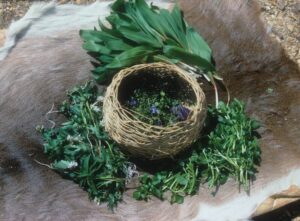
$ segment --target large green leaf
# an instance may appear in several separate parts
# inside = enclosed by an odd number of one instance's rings
[[[137,44],[144,45],[152,46],[153,47],[158,48],[162,47],[162,43],[159,42],[155,39],[148,35],[142,32],[137,32],[127,29],[129,28],[122,27],[118,29],[123,35],[126,38],[137,43]]]
[[[101,55],[101,57],[100,55],[98,59],[103,63],[109,63],[113,61],[113,57],[112,57],[108,55]]]
[[[125,0],[116,0],[111,6],[111,8],[113,11],[120,12],[124,12],[124,8]]]
[[[187,64],[200,67],[202,69],[206,71],[215,71],[215,67],[210,63],[206,60],[199,56],[186,51],[184,49],[174,46],[165,46],[163,50],[164,54],[168,57],[171,57],[182,61]]]
[[[122,27],[126,27],[136,31],[140,30],[136,24],[134,23],[133,22],[131,18],[125,14],[121,14],[113,13],[106,18],[106,19],[110,24],[113,28],[114,29],[118,31],[118,28],[124,26]]]
[[[98,42],[114,40],[118,40],[119,38],[112,35],[103,31],[98,31],[84,30],[80,30],[80,34],[83,39],[87,41],[88,40],[92,40],[96,37],[98,38],[94,40],[96,41]],[[93,36],[93,38],[91,37]]]
[[[111,50],[108,48],[100,44],[98,44],[92,41],[88,41],[84,43],[83,46],[84,49],[90,52],[97,52],[103,54],[110,54]]]
[[[164,9],[161,9],[160,12],[161,18],[163,22],[164,20],[166,24],[164,26],[169,36],[170,37],[171,37],[179,43],[183,48],[187,48],[187,41],[185,35],[182,31],[178,29],[177,22],[181,22],[179,21],[175,21],[168,10]]]
[[[182,33],[186,33],[186,25],[180,10],[178,4],[175,4],[171,13],[171,15],[174,21],[177,21],[176,24],[180,32],[181,31]]]
[[[204,40],[193,28],[189,27],[187,30],[187,39],[189,47],[189,51],[198,55],[209,62],[211,62],[211,50],[208,45]]]
[[[101,42],[103,41],[101,37],[101,35],[99,31],[89,30],[80,30],[79,35],[80,33],[81,38],[84,38],[82,39],[96,42]]]
[[[171,59],[163,55],[154,55],[153,57],[153,61],[156,62],[163,62],[171,64],[175,64],[180,60],[176,59]]]
[[[125,43],[124,41],[120,40],[112,40],[107,42],[105,43],[107,44],[105,44],[108,49],[115,51],[125,51],[130,49],[133,47],[130,45]]]
[[[146,35],[150,38],[152,39],[153,43],[157,44],[157,43],[161,45],[162,47],[162,40],[158,32],[149,25],[148,21],[145,17],[145,15],[143,11],[138,7],[139,5],[143,7],[143,4],[139,4],[138,0],[136,0],[135,3],[130,3],[125,6],[126,9],[128,13],[133,20],[145,34]],[[146,12],[149,10],[145,9],[147,10]]]
[[[143,15],[143,16],[151,28],[161,35],[163,37],[165,37],[164,27],[161,24],[162,21],[159,18],[159,17],[155,11],[149,7],[147,3],[143,0],[136,0],[136,7],[140,14]]]
[[[141,60],[144,60],[146,56],[147,56],[154,52],[147,47],[143,46],[139,46],[126,51],[125,51],[114,58],[114,59],[108,66],[107,64],[107,68],[114,69],[126,67],[139,63],[141,63]]]

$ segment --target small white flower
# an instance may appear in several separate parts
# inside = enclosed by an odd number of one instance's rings
[[[100,108],[97,106],[91,106],[91,109],[95,112],[100,112]]]
[[[67,166],[68,169],[72,169],[77,167],[78,165],[79,164],[75,161],[70,161]]]
[[[100,201],[96,196],[93,201],[99,206],[100,205]]]
[[[67,141],[72,141],[72,139],[73,141],[72,136],[68,135],[67,137]]]
[[[97,101],[102,102],[104,101],[104,97],[102,96],[98,96],[97,99]]]
[[[79,135],[75,137],[74,137],[70,135],[67,136],[67,141],[73,142],[80,141],[81,140],[81,136]]]
[[[127,182],[128,184],[135,175],[139,176],[139,173],[136,168],[136,165],[132,163],[131,162],[127,168],[126,180],[126,184]]]
[[[105,123],[103,119],[100,121],[100,126],[104,127],[105,125]]]

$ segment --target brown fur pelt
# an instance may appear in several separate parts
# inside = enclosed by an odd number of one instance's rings
[[[254,210],[256,204],[275,191],[280,191],[293,183],[300,184],[300,180],[295,177],[300,167],[300,121],[300,76],[298,66],[289,60],[277,42],[270,39],[260,18],[260,10],[256,2],[248,0],[181,0],[180,5],[186,18],[208,42],[212,49],[218,70],[222,75],[233,96],[245,100],[248,106],[248,113],[262,122],[261,134],[262,164],[257,179],[253,184],[249,197],[243,192],[239,193],[234,181],[228,183],[221,187],[214,198],[211,194],[211,190],[201,186],[199,195],[186,199],[184,205],[174,205],[154,199],[148,202],[138,202],[131,198],[132,191],[126,192],[123,202],[113,214],[105,205],[99,206],[89,201],[87,194],[71,181],[63,179],[53,171],[35,163],[34,158],[46,163],[46,159],[42,152],[42,138],[35,130],[36,125],[46,124],[45,115],[53,104],[58,104],[66,99],[66,90],[84,82],[90,77],[90,59],[81,47],[82,43],[78,35],[78,30],[60,30],[53,36],[45,35],[21,39],[8,56],[0,64],[0,210],[0,220],[173,220],[234,220],[238,218],[248,218]],[[273,94],[266,93],[267,88],[273,88]]]

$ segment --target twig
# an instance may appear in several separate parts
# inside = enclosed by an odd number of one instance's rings
[[[35,159],[33,160],[40,165],[45,166],[51,169],[53,169],[50,165],[42,163]]]
[[[46,120],[52,124],[51,128],[52,130],[55,126],[56,125],[55,122],[49,119],[48,116],[53,113],[58,113],[61,111],[53,111],[54,107],[54,104],[52,104],[52,106],[50,110],[46,113]]]

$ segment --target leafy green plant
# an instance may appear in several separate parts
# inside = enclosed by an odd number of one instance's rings
[[[180,101],[169,96],[163,91],[144,91],[141,89],[135,89],[133,94],[130,98],[126,103],[127,108],[132,111],[135,116],[142,121],[154,125],[162,126],[166,126],[171,125],[177,122],[186,120],[190,111],[188,108],[184,107]]]
[[[50,166],[64,175],[64,176],[73,180],[89,193],[90,197],[97,202],[108,202],[108,206],[111,208],[115,207],[122,198],[122,194],[125,189],[125,183],[128,178],[131,165],[128,161],[126,156],[121,152],[113,141],[109,137],[100,123],[102,120],[103,115],[100,101],[96,99],[102,96],[97,91],[97,86],[90,82],[81,87],[76,87],[68,93],[69,102],[65,101],[61,106],[60,111],[68,119],[61,126],[51,129],[40,128],[44,139],[44,151],[53,162]]]
[[[133,194],[133,197],[138,200],[146,200],[150,199],[151,195],[163,200],[165,198],[164,193],[169,191],[171,194],[170,203],[183,203],[185,195],[192,195],[196,194],[199,188],[201,177],[199,171],[199,165],[197,165],[194,158],[197,156],[196,153],[190,153],[190,156],[186,159],[178,159],[178,167],[173,169],[169,171],[161,171],[156,173],[152,175],[146,173],[140,177],[140,185],[137,189]]]
[[[250,181],[255,178],[256,169],[260,162],[260,156],[261,152],[257,141],[255,131],[258,127],[258,123],[245,115],[245,104],[235,99],[229,106],[221,102],[217,108],[209,107],[206,125],[203,131],[203,136],[186,152],[179,155],[175,161],[175,166],[169,169],[161,170],[153,174],[145,173],[139,177],[140,184],[132,195],[136,200],[148,200],[153,196],[163,200],[166,196],[166,192],[171,192],[170,203],[182,203],[185,196],[197,194],[200,184],[208,183],[209,187],[215,187],[223,184],[231,177],[248,190]],[[126,184],[136,172],[134,164],[130,162],[128,158],[109,137],[101,123],[103,117],[101,95],[94,84],[90,82],[83,86],[76,87],[68,93],[69,101],[62,104],[60,111],[66,117],[66,121],[58,127],[48,129],[40,128],[44,141],[44,150],[52,161],[50,167],[61,173],[65,177],[73,180],[89,193],[90,198],[100,203],[107,202],[110,208],[114,208],[122,199],[122,195],[126,188]]]
[[[207,183],[210,188],[224,184],[230,177],[236,179],[238,183],[248,190],[250,181],[255,178],[256,168],[259,164],[261,159],[260,156],[261,152],[256,137],[256,130],[259,126],[256,120],[251,119],[245,115],[245,105],[236,99],[228,106],[221,102],[217,108],[209,108],[208,118],[210,123],[207,123],[203,137],[195,143],[189,152],[180,156],[176,161],[178,166],[169,171],[163,171],[156,173],[152,176],[148,174],[143,175],[140,179],[140,185],[134,193],[133,197],[138,200],[148,200],[151,195],[164,200],[164,193],[168,191],[172,193],[170,202],[182,203],[185,195],[192,195],[197,193],[200,183]]]
[[[216,94],[216,100],[218,103],[218,95],[215,80],[222,80],[217,74],[213,63],[211,50],[205,41],[184,19],[178,6],[176,4],[171,12],[165,9],[161,9],[153,5],[149,5],[143,0],[116,0],[111,7],[111,13],[106,19],[110,27],[105,26],[99,19],[100,30],[81,30],[80,35],[84,41],[83,48],[93,57],[99,62],[93,62],[95,68],[92,72],[96,80],[101,83],[109,81],[118,70],[137,64],[159,61],[176,64],[182,68],[194,73],[202,75],[213,84]]]
[[[229,177],[234,177],[247,191],[249,188],[249,181],[254,178],[256,171],[257,173],[256,167],[260,162],[261,151],[259,147],[255,130],[259,128],[259,123],[256,121],[246,116],[245,111],[245,105],[236,99],[228,106],[221,102],[218,108],[209,110],[210,119],[215,119],[217,124],[214,130],[209,133],[207,137],[207,146],[203,146],[202,153],[202,164],[206,165],[206,169],[202,170],[202,176],[205,177],[210,187],[217,186],[225,183]]]

